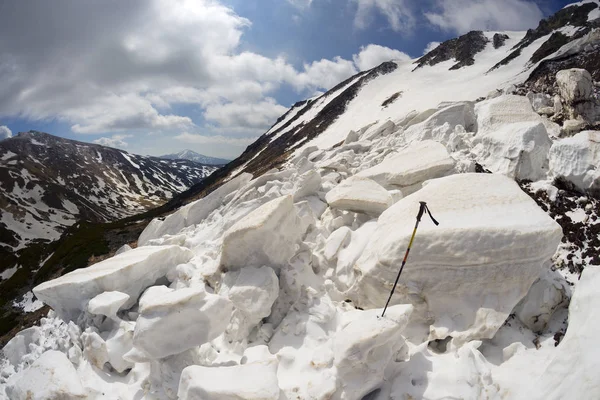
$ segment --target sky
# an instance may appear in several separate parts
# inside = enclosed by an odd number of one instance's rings
[[[387,60],[407,60],[418,57],[441,42],[472,30],[523,30],[536,27],[540,20],[572,2],[559,0],[126,0],[34,0],[22,1],[0,0],[0,140],[22,131],[36,130],[72,139],[115,147],[137,154],[156,156],[190,149],[206,155],[233,159],[269,128],[294,102],[320,94],[360,71],[372,68]]]

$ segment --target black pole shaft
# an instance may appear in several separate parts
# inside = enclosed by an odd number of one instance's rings
[[[420,222],[420,217],[422,214],[423,205],[421,207],[412,235],[403,260],[401,266],[390,294],[382,313],[382,317],[383,317],[391,299],[393,295],[401,274],[404,267],[406,263],[410,250],[413,241],[416,234],[417,229]]]

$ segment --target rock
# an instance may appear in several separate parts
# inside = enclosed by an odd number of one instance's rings
[[[75,319],[81,311],[86,310],[89,301],[101,293],[109,291],[118,291],[130,296],[129,300],[121,307],[125,309],[130,308],[136,301],[142,291],[154,283],[160,278],[165,277],[170,270],[180,264],[188,262],[193,256],[192,251],[178,246],[156,246],[152,247],[140,247],[85,268],[76,270],[53,280],[42,283],[33,289],[36,297],[54,309],[60,317],[66,320]]]
[[[102,315],[114,320],[118,319],[116,315],[119,310],[131,297],[127,294],[116,291],[109,292],[105,292],[91,299],[88,305],[88,310],[91,314]]]
[[[576,119],[572,119],[564,121],[562,129],[561,136],[571,136],[577,133],[582,131],[588,124],[583,119],[580,118]]]
[[[386,188],[405,187],[421,183],[426,180],[442,176],[450,172],[455,164],[454,160],[450,157],[444,145],[431,140],[413,143],[396,154],[390,155],[379,164],[373,167],[358,173],[357,176],[361,177],[370,178]]]
[[[523,393],[523,398],[538,399],[589,399],[600,398],[600,383],[597,378],[597,372],[600,367],[600,349],[597,345],[598,335],[600,328],[600,294],[598,290],[600,283],[600,267],[588,265],[584,270],[570,303],[569,308],[569,325],[565,335],[558,347],[549,360],[543,365],[537,379],[531,383],[529,393]]]
[[[64,353],[53,350],[49,350],[44,353],[27,369],[14,376],[6,387],[6,391],[9,399],[14,400],[66,400],[87,399],[87,394],[74,367]]]
[[[388,309],[384,317],[380,317],[382,309],[361,312],[359,317],[347,324],[341,331],[337,332],[333,340],[334,365],[337,370],[338,388],[333,398],[348,400],[359,400],[383,383],[385,370],[388,366],[397,352],[404,344],[404,339],[401,334],[408,321],[413,309],[412,305],[398,305]]]
[[[568,105],[573,105],[577,102],[590,100],[593,93],[593,81],[589,72],[584,69],[569,69],[559,71],[556,75],[556,80],[559,87],[561,97]]]
[[[542,107],[537,110],[538,114],[546,116],[551,116],[555,114],[555,108],[553,107]]]
[[[562,230],[513,180],[502,175],[469,173],[450,176],[432,180],[418,192],[399,201],[379,217],[376,229],[361,256],[355,264],[357,282],[347,293],[359,307],[378,308],[384,305],[397,273],[412,233],[414,220],[419,207],[419,201],[425,201],[441,225],[435,226],[425,215],[391,304],[410,302],[416,307],[415,313],[430,323],[430,340],[452,336],[455,343],[463,343],[472,339],[491,338],[539,276],[543,265],[554,254],[562,236]]]
[[[182,373],[179,386],[178,399],[183,400],[279,400],[280,393],[277,376],[277,362],[270,361],[244,364],[235,366],[216,367],[190,366],[184,369]]]
[[[186,288],[178,290],[164,289],[157,295],[149,291],[145,293],[140,301],[140,313],[135,325],[133,340],[134,349],[124,356],[125,361],[140,362],[162,358],[180,353],[195,346],[199,346],[215,338],[225,331],[233,310],[233,304],[227,299],[221,296],[207,293],[203,288]]]
[[[551,274],[549,270],[545,270],[539,279],[533,284],[528,293],[520,302],[515,309],[514,312],[519,320],[526,326],[534,332],[541,332],[545,329],[553,314],[559,307],[568,303],[569,296],[563,283],[565,281],[558,276]]]
[[[295,251],[295,246],[304,232],[300,228],[300,221],[293,204],[292,196],[284,196],[266,203],[246,216],[236,223],[224,233],[223,244],[220,263],[223,268],[230,270],[251,266],[259,267],[265,265],[272,267],[276,267],[286,264]]]
[[[561,179],[571,183],[579,190],[597,194],[600,190],[600,131],[583,131],[572,137],[558,140],[554,142],[549,152],[549,159],[550,177],[554,179]]]
[[[504,46],[506,40],[509,39],[509,36],[505,34],[495,33],[493,37],[493,45],[495,49],[497,49],[503,46]]]
[[[493,90],[487,94],[485,99],[493,99],[498,97],[502,95],[504,93],[500,90],[498,89],[494,89],[496,90]]]
[[[555,95],[553,101],[553,106],[555,115],[556,114],[562,113],[563,110],[562,101],[561,97],[559,95]]]
[[[540,113],[541,109],[554,106],[554,102],[552,98],[548,95],[541,93],[528,92],[526,96],[529,100],[534,111]]]
[[[548,170],[548,152],[552,143],[542,122],[529,122],[513,123],[500,127],[494,130],[481,132],[472,140],[475,145],[472,151],[477,157],[478,162],[494,173],[499,173],[520,180],[526,179],[534,181],[544,178]]]
[[[392,204],[392,199],[390,194],[380,185],[371,179],[357,176],[353,176],[343,181],[338,185],[327,193],[326,200],[331,207],[344,210],[376,215],[380,214]]]

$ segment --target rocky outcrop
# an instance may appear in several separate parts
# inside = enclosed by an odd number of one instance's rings
[[[506,40],[509,39],[509,36],[505,34],[496,33],[493,37],[493,44],[495,49],[497,49],[505,45]]]
[[[595,122],[600,108],[593,96],[594,90],[593,80],[589,72],[583,69],[570,69],[557,72],[556,78],[560,93],[568,119],[574,119],[581,118],[586,122],[591,123]]]
[[[488,40],[481,31],[472,31],[458,38],[449,40],[443,43],[427,54],[416,61],[417,66],[415,69],[421,68],[427,65],[431,66],[453,59],[457,61],[449,70],[456,70],[466,66],[474,65],[474,56],[480,52],[487,46]]]

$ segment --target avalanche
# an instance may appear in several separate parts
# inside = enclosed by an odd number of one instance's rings
[[[526,399],[600,398],[600,387],[594,374],[600,366],[594,340],[598,324],[600,266],[588,265],[578,281],[551,262],[565,255],[562,227],[521,188],[526,184],[542,190],[544,199],[557,195],[556,179],[591,195],[598,187],[598,131],[585,131],[566,139],[560,126],[537,112],[537,99],[516,95],[510,85],[526,79],[521,70],[535,49],[525,48],[522,61],[483,75],[507,55],[508,49],[489,44],[463,72],[479,81],[469,84],[447,69],[454,61],[419,68],[410,79],[405,79],[409,64],[366,83],[341,117],[317,137],[291,149],[286,164],[256,177],[239,169],[212,193],[147,226],[134,249],[125,247],[115,257],[36,286],[34,294],[54,309],[40,324],[19,333],[5,346],[0,364],[0,397],[12,399],[326,399]],[[426,201],[441,225],[423,219],[397,290],[385,317],[380,316],[414,227],[419,201]],[[561,86],[561,94],[585,84],[574,71],[559,79],[576,80]],[[403,96],[385,108],[379,106],[389,93],[403,88]],[[599,225],[582,209],[581,224]],[[510,32],[511,46],[525,35]],[[420,91],[433,81],[435,94]]]

